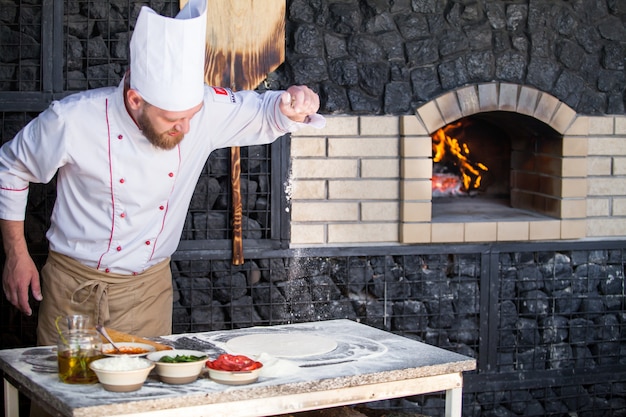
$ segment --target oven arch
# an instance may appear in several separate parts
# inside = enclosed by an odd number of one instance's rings
[[[417,163],[422,165],[430,163],[432,172],[431,149],[417,149],[417,142],[426,147],[428,143],[423,137],[406,135],[402,138],[401,155],[400,229],[399,236],[401,243],[425,243],[570,239],[586,237],[587,147],[588,127],[573,109],[555,97],[530,86],[509,83],[493,82],[465,86],[442,95],[416,109],[416,117],[429,135],[448,124],[469,116],[492,112],[509,112],[530,117],[545,124],[563,136],[558,155],[560,164],[557,175],[559,179],[558,189],[550,202],[549,217],[533,219],[518,218],[484,219],[438,219],[433,214],[433,201],[431,189],[423,184],[431,179],[424,176],[425,170],[411,169],[411,165]],[[414,188],[422,190],[421,194],[414,192]]]

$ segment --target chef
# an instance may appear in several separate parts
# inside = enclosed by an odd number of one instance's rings
[[[0,225],[6,258],[3,274],[3,290],[8,300],[25,314],[32,315],[28,291],[40,303],[37,336],[39,345],[56,344],[55,317],[71,314],[88,314],[93,322],[121,331],[148,337],[172,333],[172,292],[170,257],[177,247],[196,182],[211,151],[226,147],[266,144],[305,125],[323,126],[325,120],[316,113],[319,107],[319,96],[305,86],[292,86],[285,91],[251,92],[234,92],[226,88],[207,86],[204,82],[206,1],[190,1],[175,19],[161,16],[148,7],[141,8],[130,44],[130,69],[118,86],[85,91],[54,102],[0,149]],[[27,249],[24,233],[24,222],[29,182],[49,182],[57,174],[57,196],[48,233],[49,255],[40,275]]]

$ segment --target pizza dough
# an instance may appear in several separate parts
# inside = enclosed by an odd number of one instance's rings
[[[327,353],[335,349],[337,345],[336,341],[330,338],[299,332],[292,333],[258,333],[236,337],[227,341],[225,346],[233,353],[247,355],[257,355],[264,353],[275,357],[290,358],[299,358],[320,355]]]

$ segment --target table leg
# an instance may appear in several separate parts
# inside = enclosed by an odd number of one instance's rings
[[[462,388],[460,387],[446,390],[445,417],[461,417],[462,413]]]
[[[4,411],[6,417],[19,417],[19,396],[17,388],[11,384],[8,380],[4,379]]]

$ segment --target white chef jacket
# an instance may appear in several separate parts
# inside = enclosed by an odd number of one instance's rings
[[[178,146],[171,150],[157,149],[145,138],[125,109],[122,80],[119,86],[86,91],[55,102],[0,149],[0,219],[24,220],[29,182],[48,183],[57,172],[57,197],[51,218],[51,226],[47,234],[51,250],[71,257],[86,265],[102,271],[123,274],[137,274],[167,258],[177,249],[190,201],[198,178],[211,151],[223,147],[265,144],[297,128],[298,124],[285,117],[279,109],[280,92],[233,92],[229,89],[205,86],[204,107],[191,119],[189,132]]]

